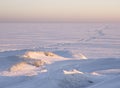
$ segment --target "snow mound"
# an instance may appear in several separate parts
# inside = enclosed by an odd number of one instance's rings
[[[41,60],[34,60],[29,62],[26,61],[20,62],[16,64],[9,68],[9,70],[1,72],[0,73],[1,76],[29,76],[38,75],[38,73],[48,72],[47,71],[45,68],[45,64],[47,63]]]
[[[50,57],[55,58],[59,58],[61,57],[51,52],[37,52],[33,51],[29,51],[27,52],[22,56],[25,58],[38,59],[42,58],[43,57]]]
[[[50,63],[57,61],[68,60],[68,59],[60,56],[51,52],[42,52],[36,51],[38,52],[34,51],[30,51],[26,52],[23,56],[22,54],[22,57],[28,60],[41,60],[48,64],[52,64]],[[37,63],[38,63],[38,62],[37,61]]]
[[[19,62],[21,63],[17,63],[17,64],[12,66],[8,71],[4,71],[0,73],[1,76],[22,76],[22,75],[26,76],[30,76],[37,75],[37,71],[35,71],[36,69],[36,67],[25,62]]]
[[[35,66],[30,65],[25,62],[21,62],[17,64],[12,66],[10,69],[10,71],[26,71],[35,69]]]

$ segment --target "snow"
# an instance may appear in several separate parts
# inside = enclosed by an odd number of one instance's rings
[[[87,87],[90,88],[119,88],[120,86],[120,77],[118,76],[116,77],[113,78],[113,77],[110,79],[102,82],[91,87]]]
[[[109,69],[105,70],[100,70],[93,73],[104,75],[117,75],[118,74],[119,76],[120,72],[120,69]]]
[[[81,59],[79,58],[83,59],[87,59],[87,57],[82,54],[75,54],[73,56],[76,58],[78,58]]]
[[[64,72],[63,70],[64,74],[84,74],[84,73],[79,71],[75,69],[71,70],[73,71],[68,71],[64,70]]]
[[[22,56],[26,58],[37,59],[45,57],[49,57],[58,58],[61,56],[58,56],[50,52],[40,52],[28,51],[30,52],[26,52],[25,55]]]
[[[0,23],[0,80],[0,88],[120,88],[120,36],[120,27],[119,23]]]

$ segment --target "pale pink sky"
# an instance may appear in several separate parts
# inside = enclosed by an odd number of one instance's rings
[[[120,22],[120,0],[0,0],[0,20],[18,20],[25,21],[23,20],[30,21],[87,21],[91,20],[95,21],[99,20],[102,21],[112,21],[119,20]]]

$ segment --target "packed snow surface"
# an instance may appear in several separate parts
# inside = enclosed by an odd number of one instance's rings
[[[120,23],[0,23],[0,88],[120,88]]]

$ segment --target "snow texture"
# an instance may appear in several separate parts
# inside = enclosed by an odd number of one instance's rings
[[[0,80],[0,88],[120,88],[120,23],[0,23]]]

